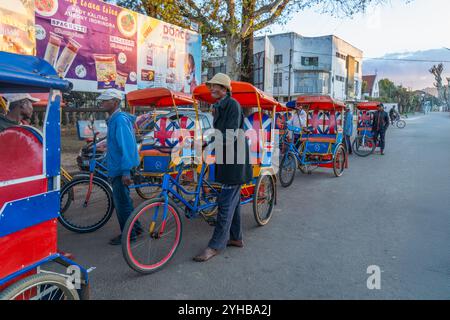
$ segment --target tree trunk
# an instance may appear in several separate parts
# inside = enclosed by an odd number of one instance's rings
[[[254,14],[256,7],[256,0],[243,0],[242,5],[241,30],[243,38],[241,42],[241,61],[240,70],[241,76],[239,80],[252,83],[254,82],[254,77],[253,73],[254,69],[253,53],[254,49],[253,45],[254,39],[254,34],[253,29],[254,25]]]
[[[231,37],[227,37],[226,42],[227,50],[226,65],[226,69],[227,73],[233,81],[234,80],[238,80],[240,79],[239,74],[239,70],[237,60],[238,45],[239,43],[235,37],[233,36],[229,36]]]
[[[253,42],[254,40],[253,33],[252,33],[242,41],[241,56],[241,81],[253,83],[254,81],[254,71],[253,50],[254,52]]]

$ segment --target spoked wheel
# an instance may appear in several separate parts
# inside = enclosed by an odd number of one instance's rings
[[[339,145],[334,156],[333,163],[333,170],[336,177],[341,177],[345,168],[346,155],[344,147],[341,145]]]
[[[23,279],[15,283],[0,293],[0,300],[75,300],[80,300],[77,290],[74,288],[72,289],[68,287],[67,278],[61,275],[56,274],[38,273],[40,274],[33,275]]]
[[[145,202],[135,209],[126,222],[122,236],[122,251],[127,264],[134,270],[140,273],[145,274],[156,272],[165,266],[175,254],[178,247],[181,241],[182,233],[182,223],[176,207],[170,199],[166,208],[163,198],[156,198]],[[166,216],[164,219],[164,209],[166,209]]]
[[[145,200],[149,200],[158,197],[161,191],[161,187],[159,186],[161,183],[161,179],[153,178],[147,179],[144,177],[139,176],[135,176],[134,181],[132,181],[136,184],[144,184],[148,182],[150,184],[159,184],[157,187],[156,185],[150,186],[146,186],[138,187],[134,188],[136,192],[139,196],[140,197]]]
[[[376,144],[372,138],[365,136],[357,136],[354,140],[352,146],[353,150],[355,154],[361,157],[366,157],[373,153],[376,147]]]
[[[285,154],[281,162],[279,170],[279,176],[280,182],[283,187],[288,187],[292,184],[295,177],[296,170],[297,166],[297,160],[295,156],[292,152],[288,152],[290,153]]]
[[[64,186],[61,191],[60,200],[61,209],[59,219],[60,223],[66,228],[71,231],[79,233],[85,233],[92,232],[100,228],[107,223],[111,216],[114,208],[111,188],[106,181],[98,177],[94,177],[91,184],[89,176],[81,176],[73,180]]]
[[[139,197],[145,200],[149,200],[159,196],[161,189],[159,186],[142,186],[144,187],[139,187],[135,188],[136,193],[140,196]]]
[[[403,129],[404,127],[405,129],[406,124],[407,123],[403,120],[398,120],[396,123],[397,128]]]
[[[255,219],[258,225],[262,226],[266,225],[269,221],[272,215],[275,198],[275,183],[273,178],[269,175],[261,175],[258,179],[254,190],[253,209]]]

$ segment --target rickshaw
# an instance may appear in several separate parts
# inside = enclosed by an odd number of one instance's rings
[[[67,300],[87,298],[89,293],[88,270],[76,263],[57,251],[57,220],[59,212],[60,164],[60,113],[61,91],[70,91],[72,84],[67,81],[59,79],[52,66],[40,58],[0,52],[0,93],[17,93],[46,92],[49,98],[42,132],[30,126],[14,126],[0,132],[0,163],[2,168],[0,177],[0,299],[27,300]]]
[[[372,129],[374,113],[377,111],[380,102],[373,101],[371,102],[363,102],[356,104],[357,116],[357,133],[355,138],[352,144],[352,148],[356,155],[362,157],[366,157],[373,153],[377,146],[376,140],[374,142]]]
[[[112,198],[112,188],[108,181],[106,164],[97,160],[96,153],[96,132],[93,132],[93,140],[92,153],[89,165],[89,172],[77,175],[61,189],[61,215],[59,219],[64,227],[73,232],[82,233],[94,232],[106,224],[109,220],[114,209]],[[133,185],[128,186],[133,189],[144,199],[151,199],[158,196],[161,187],[162,177],[165,173],[168,173],[187,188],[193,177],[192,171],[185,168],[181,170],[170,161],[170,156],[174,147],[178,147],[180,141],[174,138],[174,131],[178,129],[194,130],[194,120],[183,117],[173,121],[165,117],[160,117],[157,121],[155,116],[154,128],[138,138],[138,150],[140,158],[140,166],[132,172]],[[127,100],[131,108],[131,113],[135,114],[136,109],[140,107],[149,106],[156,108],[175,108],[181,105],[189,105],[194,102],[189,95],[164,88],[150,88],[146,89],[133,91],[127,94]]]
[[[174,256],[181,242],[182,234],[182,224],[181,215],[184,214],[189,219],[203,217],[208,223],[208,218],[216,214],[217,204],[217,198],[220,193],[221,185],[214,182],[214,154],[207,152],[207,146],[202,135],[196,134],[194,138],[194,148],[191,154],[180,157],[180,162],[195,163],[197,175],[195,191],[188,191],[168,173],[163,174],[162,191],[159,197],[144,202],[134,210],[126,222],[122,236],[122,251],[127,264],[134,270],[140,273],[147,274],[155,272],[164,267]],[[266,225],[272,216],[273,208],[276,203],[276,183],[275,170],[271,165],[271,156],[275,134],[274,130],[269,129],[273,126],[275,113],[280,106],[278,102],[250,84],[241,82],[232,82],[233,97],[239,101],[243,108],[255,107],[259,111],[246,118],[247,125],[258,128],[257,134],[252,136],[254,145],[251,151],[256,158],[256,163],[253,168],[253,179],[251,183],[242,187],[241,196],[241,205],[253,203],[253,211],[256,222],[260,226]],[[194,108],[198,110],[197,101],[215,103],[205,85],[200,85],[194,91]],[[262,110],[271,111],[272,119],[267,122],[267,116]],[[264,126],[270,131],[259,132]],[[194,196],[190,200],[186,199],[186,195]],[[179,200],[178,206],[173,200]]]
[[[345,107],[344,103],[337,101],[328,96],[299,96],[296,101],[296,105],[302,105],[307,114],[307,128],[304,129],[288,126],[288,130],[299,135],[300,135],[298,143],[288,139],[288,132],[283,137],[283,141],[288,147],[288,152],[284,155],[280,165],[279,175],[281,186],[286,187],[291,185],[295,176],[296,169],[299,168],[302,173],[311,173],[314,168],[332,168],[335,176],[340,177],[348,166],[347,160],[348,158],[343,136],[343,119]]]

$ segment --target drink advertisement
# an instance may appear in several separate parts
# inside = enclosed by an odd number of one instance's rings
[[[0,51],[2,51],[19,54],[34,55],[36,50],[35,35],[35,29],[34,0],[4,0],[0,2]]]
[[[201,71],[201,36],[196,33],[99,0],[35,0],[37,55],[52,64],[60,76],[73,82],[75,91],[97,92],[111,87],[126,92],[139,88],[164,87],[189,93],[200,83]]]
[[[153,87],[165,87],[177,91],[188,93],[192,93],[193,89],[201,82],[201,36],[196,33],[156,19],[143,15],[139,15],[138,20],[138,64],[137,68],[138,78],[138,85],[139,89]]]
[[[137,27],[138,17],[137,13],[97,0],[35,0],[36,22],[37,55],[43,58],[53,66],[60,76],[73,82],[75,91],[97,91],[110,88],[115,88],[122,91],[129,91],[137,88]]]

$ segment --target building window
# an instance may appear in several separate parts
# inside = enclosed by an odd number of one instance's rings
[[[346,55],[342,54],[338,52],[336,52],[336,57],[342,59],[342,60],[346,60]]]
[[[359,73],[359,67],[360,65],[358,61],[355,61],[355,67],[356,73]]]
[[[318,66],[319,57],[302,57],[301,60],[301,64],[304,66]]]
[[[274,87],[282,87],[282,72],[278,72],[280,73],[274,73]]]
[[[220,73],[226,73],[226,65],[222,63],[218,66],[210,67],[208,69],[208,79],[211,79],[215,74]]]
[[[345,82],[345,77],[339,76],[335,76],[336,81],[343,82]]]
[[[281,54],[279,55],[275,55],[274,58],[274,64],[282,64],[283,62],[283,55]]]
[[[329,81],[330,77],[329,73],[323,72],[315,72],[295,71],[294,76],[294,87],[295,93],[304,94],[329,94],[330,90],[329,89]]]

